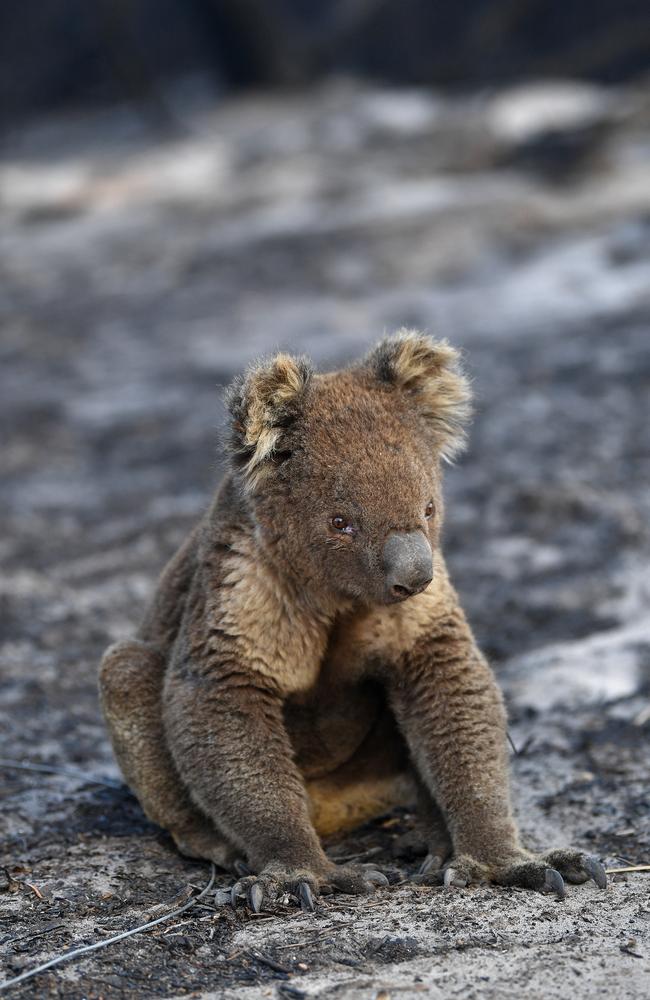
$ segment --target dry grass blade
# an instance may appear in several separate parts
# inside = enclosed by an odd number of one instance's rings
[[[607,875],[623,873],[643,872],[647,871],[650,872],[650,864],[645,864],[641,865],[638,865],[606,869],[606,873]]]

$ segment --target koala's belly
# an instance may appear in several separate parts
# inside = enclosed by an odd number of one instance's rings
[[[382,693],[376,685],[367,682],[359,684],[330,684],[322,678],[309,692],[290,698],[285,705],[285,724],[294,748],[296,762],[306,778],[318,778],[331,773],[353,758],[385,709]]]
[[[312,821],[319,836],[326,837],[341,835],[399,805],[407,805],[414,802],[416,795],[407,749],[392,714],[377,691],[369,687],[338,689],[339,699],[332,702],[320,700],[305,706],[293,705],[289,714],[290,732],[296,748],[297,761],[305,776]]]

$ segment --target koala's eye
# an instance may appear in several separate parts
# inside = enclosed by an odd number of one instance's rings
[[[331,523],[334,529],[338,532],[349,534],[354,534],[354,528],[351,522],[343,516],[337,515],[332,518]]]
[[[425,508],[425,518],[430,519],[433,514],[435,509],[433,501],[429,501]]]
[[[292,452],[289,450],[282,451],[274,451],[271,456],[273,463],[277,466],[283,464],[287,461],[292,457]]]

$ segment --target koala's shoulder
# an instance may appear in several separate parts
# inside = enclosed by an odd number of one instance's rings
[[[327,644],[330,619],[304,606],[283,575],[262,558],[254,530],[239,528],[227,519],[217,532],[207,530],[204,535],[197,586],[201,598],[195,603],[196,615],[190,630],[197,636],[203,659],[213,660],[215,664],[231,662],[233,656],[251,672],[270,681],[285,694],[310,689],[316,680]]]

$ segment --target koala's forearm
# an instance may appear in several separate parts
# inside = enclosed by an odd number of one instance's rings
[[[245,850],[252,865],[259,870],[272,861],[318,870],[327,867],[327,861],[310,818],[304,781],[292,758],[292,748],[284,726],[281,698],[258,678],[237,671],[224,678],[196,677],[186,670],[183,677],[171,674],[166,685],[164,711],[165,726],[177,765],[195,802],[231,840]]]
[[[502,700],[491,671],[476,648],[464,622],[451,616],[447,624],[412,651],[406,658],[400,683],[394,685],[391,698],[395,712],[421,776],[431,791],[444,814],[451,834],[456,854],[467,854],[485,861],[494,861],[518,848],[518,836],[511,809],[506,739],[506,719]]]

